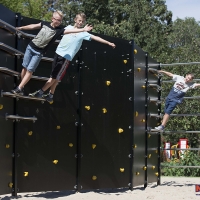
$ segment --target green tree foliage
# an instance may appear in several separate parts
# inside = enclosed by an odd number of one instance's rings
[[[21,15],[24,16],[37,19],[46,20],[50,21],[49,20],[52,14],[51,9],[50,11],[51,6],[51,2],[50,2],[47,0],[0,0],[0,3],[14,12],[23,14]]]

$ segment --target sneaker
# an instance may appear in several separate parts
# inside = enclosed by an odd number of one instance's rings
[[[22,95],[23,97],[24,94],[22,89],[21,91],[18,87],[15,89],[11,90],[12,93],[18,95]]]
[[[33,93],[30,93],[29,96],[31,97],[42,98],[44,97],[42,97],[43,95],[44,94],[40,94],[39,91],[39,90]]]
[[[163,131],[165,127],[162,125],[159,126],[154,128],[157,130]]]
[[[51,104],[53,103],[53,98],[50,97],[49,94],[45,94],[41,96],[43,97],[41,98],[43,98]]]

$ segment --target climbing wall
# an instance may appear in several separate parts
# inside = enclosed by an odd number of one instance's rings
[[[0,155],[6,164],[1,166],[0,194],[11,193],[16,196],[18,192],[71,190],[113,188],[126,187],[132,189],[136,186],[141,185],[147,186],[147,183],[157,181],[157,177],[154,172],[158,169],[157,154],[151,148],[157,148],[158,142],[158,137],[150,137],[147,132],[148,127],[156,124],[156,120],[152,121],[147,117],[149,111],[157,112],[157,107],[153,104],[147,104],[148,95],[155,96],[159,94],[153,90],[148,93],[148,62],[155,62],[139,47],[131,41],[100,35],[98,36],[115,43],[117,47],[113,50],[110,46],[93,41],[85,41],[70,65],[64,78],[59,84],[56,91],[53,104],[28,98],[17,98],[3,94],[0,99],[1,117],[0,125],[4,131],[0,144],[1,151]],[[8,13],[13,22],[2,17],[0,23],[8,23],[0,28],[2,44],[0,44],[0,54],[2,61],[0,71],[1,90],[8,92],[21,81],[17,77],[22,69],[23,54],[32,37],[21,34],[16,35],[13,27],[40,22],[36,20],[16,15],[1,6],[0,10]],[[41,88],[50,75],[52,58],[58,43],[54,43],[44,56],[32,78],[25,87],[25,96]],[[13,70],[9,76],[4,73],[5,69]],[[156,166],[154,171],[150,172],[151,166]],[[30,31],[29,34],[37,34],[37,31]],[[4,114],[8,113],[7,118],[13,118],[6,120]],[[149,173],[151,177],[147,179]],[[9,27],[9,23],[13,26]]]

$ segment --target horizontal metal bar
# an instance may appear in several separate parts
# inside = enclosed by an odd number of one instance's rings
[[[165,167],[176,168],[200,168],[200,166],[172,166],[174,165],[170,166],[161,164],[161,167]]]
[[[158,70],[159,69],[149,68],[148,67],[148,71],[152,71],[157,72]]]
[[[190,150],[188,151],[193,150],[200,150],[200,148],[189,148],[185,149],[177,148],[166,148],[168,149],[161,148],[161,150]]]
[[[6,112],[5,118],[6,120],[11,119],[18,121],[22,120],[26,120],[35,122],[37,119],[35,116],[31,117],[25,117],[17,115],[8,115]]]
[[[20,73],[5,67],[0,67],[0,72],[1,72],[14,76],[20,77]],[[45,77],[33,76],[32,75],[31,79],[37,80],[41,80],[46,81],[50,78]]]
[[[17,56],[24,57],[24,53],[23,53],[20,51],[5,44],[1,42],[0,43],[0,49],[4,50],[5,51],[14,56]],[[42,56],[42,61],[44,61],[53,62],[53,58],[43,57]]]
[[[160,66],[163,67],[168,66],[172,66],[185,65],[191,65],[200,64],[200,62],[191,62],[187,63],[178,63],[164,64],[160,63]]]
[[[200,116],[199,112],[198,114],[193,113],[195,114],[170,114],[170,117],[179,117],[186,116],[184,117],[196,116]],[[164,116],[162,114],[158,115],[159,114],[152,114],[150,113],[148,114],[150,118],[151,117],[161,118]]]
[[[189,134],[194,133],[198,133],[196,134],[200,133],[200,131],[188,131],[182,130],[172,131],[174,130],[168,131],[163,131],[165,130],[161,131],[160,131],[156,129],[148,129],[147,132],[153,134],[161,134],[159,133],[166,134],[179,134],[188,133]]]
[[[189,97],[184,97],[184,99],[199,99],[200,97],[200,96],[193,96]],[[161,101],[163,101],[167,98],[161,98]]]
[[[161,83],[167,83],[176,82],[172,80],[166,80],[162,81],[161,79]],[[193,79],[193,81],[200,81],[200,79]]]
[[[160,100],[157,99],[159,98],[153,98],[149,97],[148,100],[149,102],[153,102],[157,104],[161,104],[162,101]]]
[[[43,103],[47,100],[44,100],[46,99],[33,97],[21,95],[17,95],[10,92],[3,92],[3,89],[1,92],[1,97],[10,97],[18,99],[16,100],[23,99],[27,99],[31,100],[40,101]]]
[[[148,64],[148,67],[159,67],[160,65],[160,63],[156,64]]]

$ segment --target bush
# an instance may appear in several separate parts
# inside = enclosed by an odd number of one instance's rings
[[[178,159],[174,158],[167,162],[162,163],[163,168],[162,169],[162,175],[167,176],[182,176],[191,177],[189,176],[195,177],[199,177],[200,175],[200,168],[180,168],[172,167],[173,166],[198,166],[200,167],[200,158],[197,151],[188,151],[183,155],[184,157],[185,158]]]

